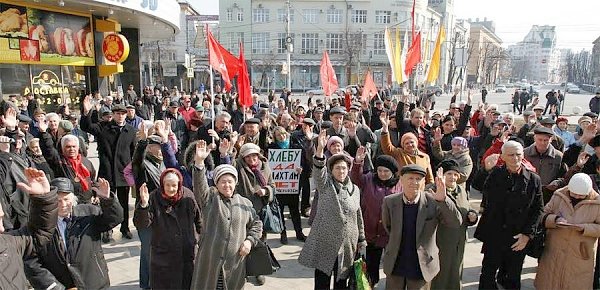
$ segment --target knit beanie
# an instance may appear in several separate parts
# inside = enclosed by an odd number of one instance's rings
[[[468,147],[468,142],[465,138],[461,137],[455,137],[451,140],[451,144],[454,145],[459,145],[463,147],[464,148]]]
[[[336,136],[331,136],[328,140],[326,146],[328,151],[329,150],[330,152],[330,146],[331,146],[336,143],[340,143],[342,147],[344,147],[344,143],[342,139],[340,137]]]
[[[398,173],[399,167],[398,162],[392,157],[388,155],[381,155],[377,156],[374,162],[374,168],[377,169],[377,167],[381,166],[387,168],[394,173]]]
[[[213,172],[214,182],[217,183],[220,177],[224,176],[226,174],[230,174],[234,177],[235,181],[235,183],[237,183],[238,177],[238,173],[236,169],[231,165],[227,164],[224,164],[217,166]]]

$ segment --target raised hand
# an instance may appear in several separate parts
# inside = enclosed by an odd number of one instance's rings
[[[144,122],[143,121],[140,125],[139,136],[141,141],[142,140],[146,140],[148,136],[148,128],[146,128],[146,126]]]
[[[434,199],[438,201],[444,201],[446,198],[446,185],[443,173],[443,168],[439,167],[437,171],[435,179],[436,189],[435,193],[433,195]]]
[[[359,147],[356,153],[355,160],[354,158],[355,163],[361,164],[364,160],[367,152],[365,147],[364,146],[360,146],[362,147]]]
[[[510,130],[506,129],[508,130],[503,131],[501,136],[500,139],[501,142],[506,143],[510,138],[510,132],[511,134]]]
[[[48,124],[46,120],[45,119],[38,121],[38,128],[40,132],[46,132],[48,128]]]
[[[165,118],[167,119],[164,119],[165,124],[165,128],[166,128],[168,134],[172,132],[172,120],[169,118]]]
[[[580,138],[585,140],[584,144],[585,143],[589,142],[591,140],[595,137],[597,129],[596,128],[597,125],[593,123],[584,128],[582,137]]]
[[[438,128],[435,128],[434,133],[434,142],[436,143],[441,141],[443,137],[443,135],[440,127],[436,127]]]
[[[236,144],[239,137],[240,136],[238,132],[236,131],[235,131],[230,134],[230,140],[231,144]]]
[[[489,171],[495,167],[500,157],[500,155],[498,154],[492,154],[487,157],[486,158],[484,162],[485,170],[488,171]]]
[[[17,183],[17,187],[21,190],[33,196],[36,195],[42,195],[50,192],[50,185],[48,180],[43,170],[37,170],[33,168],[27,168],[23,171],[27,180],[27,184],[19,182]]]
[[[206,132],[208,133],[210,137],[214,138],[214,140],[218,141],[220,139],[216,131],[212,129],[210,129]]]
[[[102,198],[107,199],[110,197],[110,186],[109,182],[105,179],[102,178],[98,178],[98,190],[97,194]]]
[[[91,97],[90,95],[86,95],[82,103],[83,109],[83,114],[86,115],[87,115],[92,108],[93,106],[92,102]]]
[[[148,207],[149,203],[149,194],[147,185],[145,183],[141,185],[139,190],[140,198],[140,205],[143,209],[144,208]]]
[[[349,137],[353,137],[356,136],[357,128],[357,124],[354,122],[349,122],[348,126],[347,124],[348,135]]]
[[[199,140],[196,144],[196,153],[194,157],[196,166],[197,165],[203,165],[205,160],[210,153],[210,151],[207,147],[207,143],[203,140]]]
[[[10,108],[7,108],[4,114],[1,118],[3,124],[7,129],[12,130],[17,127],[17,115],[16,110],[12,107],[8,107]]]
[[[379,117],[382,124],[382,132],[388,132],[389,120],[387,116],[388,115],[382,114],[381,113],[380,117]],[[401,118],[403,116],[397,116],[397,118]]]
[[[317,143],[316,156],[320,158],[321,157],[323,156],[324,149],[326,146],[328,138],[326,131],[327,130],[321,130],[317,138]]]
[[[155,130],[155,134],[156,134],[162,138],[164,143],[165,142],[168,141],[168,132],[165,127],[165,122],[160,120],[159,120],[155,122],[155,127],[154,125]]]
[[[221,155],[221,156],[225,156],[228,154],[230,147],[231,142],[228,140],[227,139],[223,139],[220,143],[218,148]]]
[[[586,164],[590,157],[585,151],[583,151],[578,155],[577,162],[577,166],[581,168]]]
[[[465,104],[470,105],[472,101],[472,96],[470,88],[467,95],[467,103]]]

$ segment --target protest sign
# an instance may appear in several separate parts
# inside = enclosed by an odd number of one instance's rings
[[[295,194],[299,193],[299,183],[300,175],[296,172],[297,168],[300,168],[302,149],[268,149],[268,161],[272,172],[272,176],[275,186],[275,190],[276,194]]]

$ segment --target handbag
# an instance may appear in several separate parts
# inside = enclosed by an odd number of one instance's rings
[[[275,257],[270,247],[263,241],[259,240],[255,247],[252,248],[245,261],[246,265],[246,277],[264,275],[270,275],[277,271],[277,270],[281,268],[280,264]]]
[[[546,214],[541,218],[539,223],[535,227],[532,232],[532,237],[526,246],[525,250],[525,254],[533,258],[539,259],[542,255],[545,247],[546,231],[545,222],[549,214]]]
[[[283,232],[283,220],[281,214],[279,205],[276,197],[274,196],[272,201],[263,207],[259,214],[260,219],[263,223],[263,231],[268,233],[279,234]]]

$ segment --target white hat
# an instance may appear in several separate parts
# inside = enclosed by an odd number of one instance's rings
[[[568,187],[569,191],[575,194],[581,195],[585,195],[585,196],[589,195],[592,189],[592,181],[588,174],[582,173],[576,173],[570,180],[568,184]]]
[[[214,181],[215,183],[218,182],[219,178],[226,174],[230,174],[234,177],[236,184],[238,177],[238,173],[236,169],[232,165],[224,164],[223,164],[216,167],[213,173]]]
[[[239,156],[243,158],[244,158],[249,155],[253,154],[257,154],[261,155],[260,152],[260,147],[258,146],[253,143],[247,143],[243,145],[242,145],[240,149],[239,150]]]

